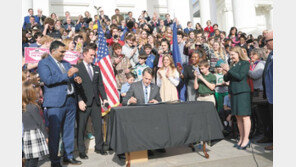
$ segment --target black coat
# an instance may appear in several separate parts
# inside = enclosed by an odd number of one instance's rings
[[[79,73],[78,71],[77,76],[81,77],[82,81],[81,85],[76,83],[78,91],[77,90],[78,98],[78,102],[82,100],[84,101],[87,106],[91,106],[91,105],[94,99],[99,106],[101,104],[99,95],[101,96],[102,100],[107,100],[107,98],[100,70],[101,69],[97,66],[92,65],[93,69],[93,78],[92,82],[91,80],[88,73],[86,68],[83,62],[82,62],[78,64],[77,67],[79,69]]]

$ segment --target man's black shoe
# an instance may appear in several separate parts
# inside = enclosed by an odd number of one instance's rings
[[[102,155],[107,155],[107,152],[103,150],[99,150],[95,149],[95,152]]]
[[[81,159],[88,159],[88,156],[84,153],[79,153],[80,160]]]
[[[272,141],[272,139],[268,138],[264,136],[264,137],[257,141],[257,143],[271,143]]]
[[[63,162],[66,164],[79,165],[83,164],[82,163],[82,162],[77,160],[74,158],[71,159],[65,158],[64,157]]]
[[[148,150],[148,156],[153,156],[155,154],[151,151],[153,150]]]
[[[164,149],[156,149],[156,151],[162,153],[166,153],[166,150]]]
[[[123,154],[119,154],[117,155],[119,159],[126,159],[124,152]]]
[[[51,164],[51,167],[61,167],[63,166],[59,163],[55,164]]]

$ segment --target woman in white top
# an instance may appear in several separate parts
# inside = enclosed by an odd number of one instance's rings
[[[178,100],[178,96],[177,87],[180,81],[179,73],[178,72],[174,65],[173,59],[172,59],[171,55],[164,55],[163,58],[163,65],[157,72],[157,84],[160,88],[160,95],[162,99],[163,102],[167,101],[171,101]]]

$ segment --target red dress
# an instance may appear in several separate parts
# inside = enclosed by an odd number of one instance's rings
[[[208,27],[205,27],[204,30],[205,32],[209,32],[208,38],[209,36],[210,38],[210,35],[213,31],[214,33],[214,30],[212,26]]]

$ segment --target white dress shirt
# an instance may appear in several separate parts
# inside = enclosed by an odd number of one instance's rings
[[[94,76],[94,73],[92,65],[87,63],[83,60],[83,62],[87,71],[89,70],[88,66],[89,66],[91,70],[92,76]]]
[[[72,83],[70,83],[71,85],[71,92],[68,87],[67,89],[67,94],[70,95],[74,93],[74,87]],[[60,65],[59,65],[57,60],[52,56],[50,55],[56,63],[59,68],[60,68]],[[60,63],[63,69],[64,68],[66,72],[67,73],[66,69],[62,63]]]

